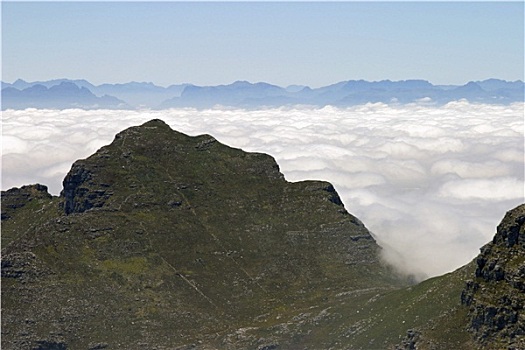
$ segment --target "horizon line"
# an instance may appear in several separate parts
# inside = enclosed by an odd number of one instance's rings
[[[434,86],[463,86],[469,83],[474,83],[492,80],[497,80],[512,83],[524,83],[523,79],[510,80],[499,78],[492,77],[478,80],[469,80],[462,84],[450,83],[435,84],[429,80],[422,78],[410,78],[398,80],[386,79],[377,80],[357,79],[346,79],[340,80],[324,85],[314,87],[306,84],[293,83],[285,85],[276,84],[266,81],[252,81],[244,79],[238,79],[228,83],[210,84],[197,84],[189,82],[172,83],[167,85],[162,84],[158,84],[152,81],[143,81],[131,80],[124,82],[112,82],[94,83],[85,78],[55,78],[44,80],[26,80],[22,78],[18,78],[11,82],[1,80],[1,84],[7,84],[12,85],[19,81],[30,84],[41,83],[45,83],[55,81],[68,81],[72,82],[77,81],[84,81],[96,87],[103,85],[123,85],[135,83],[138,84],[149,84],[157,87],[166,88],[179,85],[191,85],[201,87],[209,87],[226,86],[238,83],[260,84],[261,83],[275,86],[283,88],[294,86],[299,86],[313,88],[319,88],[337,84],[344,82],[367,82],[371,83],[388,82],[396,82],[419,81],[427,82]]]

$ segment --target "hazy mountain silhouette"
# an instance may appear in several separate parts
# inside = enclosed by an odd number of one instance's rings
[[[93,109],[103,108],[114,109],[125,109],[130,107],[125,102],[114,97],[106,95],[99,97],[95,95],[86,87],[80,87],[71,82],[61,82],[57,85],[52,85],[49,87],[39,84],[32,85],[22,90],[19,90],[13,87],[9,87],[2,89],[2,109],[48,108],[55,109],[65,109],[70,108]]]
[[[86,80],[81,79],[77,80],[65,79],[55,79],[46,81],[42,81],[28,82],[22,79],[18,79],[11,84],[2,82],[2,89],[7,87],[11,87],[19,90],[23,90],[36,85],[41,85],[49,88],[53,86],[58,85],[62,83],[72,83],[80,87],[85,87],[91,91],[95,86]]]
[[[291,85],[285,88],[263,82],[253,83],[245,81],[237,81],[231,84],[214,86],[198,86],[190,84],[171,85],[167,87],[158,86],[150,82],[136,82],[94,85],[85,80],[76,80],[60,79],[30,83],[20,79],[11,84],[2,82],[3,109],[9,108],[20,109],[31,107],[42,108],[71,108],[75,106],[88,106],[78,108],[93,108],[98,105],[102,108],[115,108],[121,103],[134,108],[178,108],[182,107],[209,108],[216,106],[251,108],[303,105],[322,106],[330,105],[343,107],[367,103],[417,103],[421,101],[438,105],[462,99],[477,103],[509,104],[515,102],[524,102],[524,92],[525,84],[521,81],[510,82],[497,79],[488,79],[483,81],[471,82],[461,86],[447,85],[434,85],[425,80],[381,81],[349,80],[314,89],[300,85]],[[57,85],[66,84],[67,88],[53,90]],[[96,97],[104,99],[96,101],[93,96],[88,97],[87,90]],[[59,91],[63,91],[65,100],[61,100]],[[47,88],[47,92],[41,88],[34,88],[38,85]],[[122,101],[110,100],[108,96],[114,97]],[[73,84],[79,88],[75,90]]]
[[[182,91],[191,84],[170,85],[166,88],[158,86],[150,82],[129,82],[131,83],[115,84],[104,84],[96,86],[92,90],[95,94],[100,95],[105,94],[114,96],[125,101],[132,106],[137,108],[144,107],[148,108],[155,107],[159,105],[166,100],[181,95]]]
[[[281,105],[290,102],[287,98],[289,94],[285,89],[278,86],[260,82],[253,84],[246,81],[237,81],[229,85],[209,86],[202,87],[191,85],[186,87],[182,92],[181,96],[173,98],[164,102],[159,108],[174,107],[191,107],[208,108],[216,105],[250,107],[270,105]]]
[[[345,107],[359,104],[380,102],[385,103],[410,103],[419,102],[422,98],[427,102],[442,104],[455,100],[466,99],[472,102],[505,104],[524,101],[523,82],[507,82],[500,80],[485,81],[480,83],[470,82],[462,86],[449,86],[445,88],[433,85],[427,81],[421,80],[392,81],[388,80],[373,82],[362,80],[350,80],[314,89],[307,87],[293,87],[284,88],[264,83],[236,82],[232,84],[207,87],[187,86],[180,96],[166,101],[160,106],[161,108],[178,107],[185,107],[208,108],[216,105],[251,108],[270,106],[296,105],[300,104],[318,106],[332,105]],[[484,90],[480,85],[486,85],[488,90]]]

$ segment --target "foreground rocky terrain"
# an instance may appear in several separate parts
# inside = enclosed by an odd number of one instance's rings
[[[89,158],[75,162],[65,179],[60,197],[49,196],[44,185],[31,185],[2,192],[2,349],[376,349],[525,348],[523,298],[525,275],[524,204],[507,214],[494,237],[475,261],[459,270],[412,286],[379,260],[380,248],[362,223],[346,211],[332,185],[320,181],[286,182],[271,156],[229,148],[207,135],[191,137],[178,133],[158,119],[119,133],[111,145],[102,148]]]

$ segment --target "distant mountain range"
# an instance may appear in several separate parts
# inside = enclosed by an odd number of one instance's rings
[[[131,107],[127,103],[113,96],[105,95],[99,97],[94,94],[87,88],[83,86],[80,87],[72,82],[61,82],[57,85],[49,85],[49,87],[42,84],[38,84],[32,85],[21,90],[11,87],[2,88],[2,109],[50,108],[65,109],[73,108],[90,109],[106,108],[117,109],[126,109]]]
[[[210,108],[216,106],[251,108],[303,105],[322,106],[330,105],[344,107],[361,104],[381,102],[390,104],[423,103],[443,104],[457,100],[464,99],[474,103],[507,104],[515,102],[523,102],[525,85],[523,81],[509,81],[494,79],[471,82],[461,86],[451,85],[434,85],[425,80],[381,81],[350,80],[314,89],[300,85],[292,85],[285,88],[263,82],[255,83],[244,81],[237,81],[229,85],[207,86],[198,86],[190,84],[182,84],[163,87],[144,82],[133,82],[121,84],[110,84],[94,85],[85,80],[75,80],[61,79],[45,81],[29,82],[19,79],[11,84],[2,82],[2,109],[49,108],[65,109],[70,108],[92,109],[97,108],[126,109],[149,108],[155,109],[188,107],[201,108]]]

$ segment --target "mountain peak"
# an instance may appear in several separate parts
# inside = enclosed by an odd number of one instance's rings
[[[173,130],[161,120],[156,119],[120,132],[111,144],[103,147],[90,157],[75,162],[64,180],[64,188],[60,197],[42,199],[19,208],[3,226],[2,239],[6,240],[2,260],[2,348],[14,348],[18,344],[63,344],[69,348],[90,348],[93,342],[104,343],[111,347],[129,348],[178,347],[199,341],[218,346],[212,338],[251,325],[256,327],[292,318],[327,300],[336,300],[339,293],[373,294],[366,288],[388,289],[399,283],[379,261],[379,248],[362,223],[345,210],[333,186],[321,181],[286,182],[273,157],[259,153],[249,153],[221,144],[209,135],[188,136]],[[27,225],[24,236],[17,234],[21,222]],[[20,303],[20,295],[36,301],[32,303]],[[183,336],[168,337],[174,328]],[[32,322],[14,322],[21,318]],[[241,341],[232,347],[241,348]]]
[[[169,125],[162,120],[160,119],[153,119],[149,121],[141,125],[143,126],[140,127],[145,128],[157,127],[166,128],[170,129]]]
[[[483,90],[479,84],[475,82],[471,81],[466,84],[457,88],[456,90],[469,91],[473,92],[476,91],[483,91]]]
[[[21,84],[26,84],[28,83],[24,80],[19,78],[20,79],[18,79],[12,83],[14,84],[12,85]]]
[[[235,86],[248,86],[255,85],[249,82],[250,81],[243,80],[239,80],[234,82],[230,85]]]

